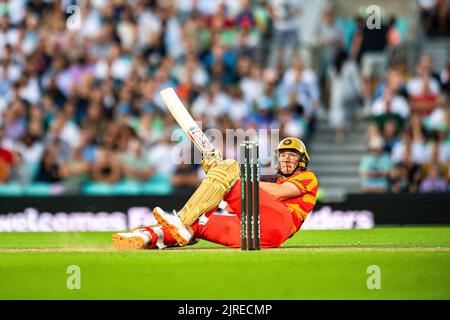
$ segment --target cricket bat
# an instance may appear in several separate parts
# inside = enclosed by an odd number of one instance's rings
[[[173,88],[167,88],[160,91],[163,100],[174,118],[190,139],[194,144],[202,153],[211,152],[215,150],[215,146],[211,143],[207,137],[194,120],[185,107]]]

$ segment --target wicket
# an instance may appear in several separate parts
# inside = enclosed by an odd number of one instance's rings
[[[241,250],[260,250],[260,225],[259,202],[259,147],[257,143],[252,141],[246,141],[240,144],[240,167],[241,189]]]

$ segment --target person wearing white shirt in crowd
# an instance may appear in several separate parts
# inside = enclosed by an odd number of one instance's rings
[[[194,52],[188,52],[185,56],[184,61],[176,64],[173,68],[171,74],[176,79],[180,82],[186,82],[186,84],[195,88],[201,88],[205,87],[208,83],[209,79],[209,75],[205,69],[198,61],[196,56]]]
[[[319,24],[318,29],[314,38],[314,46],[319,49],[320,62],[319,65],[319,75],[321,78],[325,76],[328,69],[331,65],[335,56],[337,55],[339,50],[339,46],[342,45],[343,40],[342,36],[343,32],[338,26],[335,19],[333,11],[331,8],[325,9],[322,19],[322,23]]]
[[[5,0],[7,1],[2,1],[2,3],[0,3],[0,12],[4,12],[8,14],[9,15],[10,23],[15,26],[19,25],[23,20],[26,16],[26,6],[28,1],[26,0]]]
[[[362,95],[362,81],[361,81],[356,63],[352,60],[347,59],[347,55],[342,51],[340,51],[334,60],[333,66],[329,70],[330,94],[329,123],[335,130],[335,139],[336,143],[342,143],[345,138],[345,128],[349,125],[354,113],[358,97]]]
[[[80,26],[79,34],[84,38],[90,39],[94,39],[96,37],[101,33],[103,25],[102,20],[101,14],[97,7],[96,9],[92,1],[82,1],[80,9],[81,9],[80,14],[81,14],[82,22]]]
[[[289,86],[294,84],[297,76],[300,72],[301,76],[301,79],[306,82],[312,85],[317,87],[318,92],[318,82],[317,84],[318,79],[316,74],[314,70],[307,66],[304,60],[301,56],[298,55],[293,58],[291,67],[287,68],[283,75],[282,80],[282,86]]]
[[[243,99],[243,95],[242,90],[238,87],[230,89],[230,98],[229,102],[230,106],[228,110],[228,117],[236,123],[241,123],[250,113],[251,109],[249,104]]]
[[[192,107],[192,111],[193,115],[206,115],[208,118],[213,119],[224,113],[228,113],[229,103],[229,99],[227,95],[222,91],[220,83],[214,81],[206,93],[202,94],[193,102]]]
[[[374,102],[372,108],[371,112],[374,117],[379,116],[388,113],[392,113],[396,114],[405,120],[410,114],[410,110],[408,102],[404,97],[399,95],[395,95],[387,86],[384,90],[382,97],[377,98]]]
[[[270,2],[274,11],[273,15],[274,25],[274,36],[271,50],[270,65],[274,66],[281,62],[281,65],[288,66],[293,56],[296,52],[300,44],[300,35],[299,18],[301,11],[300,2],[297,0],[271,0]]]
[[[302,106],[304,116],[308,121],[312,119],[316,110],[319,105],[320,91],[317,80],[317,76],[311,69],[306,67],[301,58],[298,57],[294,60],[293,67],[287,70],[283,76],[282,82],[279,87],[279,90],[290,96],[294,96],[296,100],[296,103]]]
[[[408,82],[407,88],[409,95],[413,96],[414,97],[423,95],[427,89],[429,92],[429,94],[435,95],[439,94],[440,89],[439,88],[439,84],[435,79],[426,77],[426,75],[422,74],[421,70],[420,74],[412,79]],[[430,82],[425,82],[426,80]]]
[[[0,16],[0,58],[4,58],[3,57],[5,53],[5,47],[9,45],[10,46],[14,47],[18,44],[19,40],[19,33],[17,29],[15,28],[10,28],[9,23],[10,25],[10,20],[8,15],[2,15],[4,16]]]
[[[264,84],[262,80],[262,68],[258,63],[254,63],[251,67],[250,71],[250,75],[248,77],[244,77],[240,82],[240,87],[243,92],[245,101],[250,104],[253,105],[259,97],[263,94],[264,88]]]
[[[425,150],[425,146],[422,140],[413,139],[411,134],[407,129],[402,135],[401,140],[394,145],[391,156],[392,160],[395,164],[403,162],[409,157],[413,164],[423,164],[426,159],[425,154],[426,154]]]
[[[437,140],[435,141],[429,142],[425,147],[425,153],[424,158],[426,162],[430,162],[434,160],[435,159],[438,163],[443,164],[447,164],[450,160],[450,148],[448,144],[444,141],[441,141]]]
[[[176,145],[172,143],[170,134],[163,134],[157,143],[148,149],[147,156],[150,162],[150,166],[154,168],[157,173],[168,178],[172,175],[176,167],[179,162],[174,161],[172,157],[177,156],[177,151],[183,150],[182,142]],[[189,140],[186,136],[186,139]]]
[[[44,144],[38,132],[32,126],[22,139],[13,145],[13,150],[21,156],[21,161],[19,166],[17,169],[17,173],[19,174],[19,178],[20,182],[24,183],[28,183],[32,181],[34,175],[43,155],[44,151]]]

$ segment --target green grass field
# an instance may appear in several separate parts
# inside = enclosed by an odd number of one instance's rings
[[[128,252],[115,251],[111,247],[111,233],[0,233],[0,299],[450,299],[450,227],[391,227],[367,230],[317,231],[300,231],[281,248],[251,252],[227,249],[202,241],[194,246],[164,250],[147,250]],[[77,290],[67,290],[66,283],[69,276],[66,272],[69,265],[78,265],[81,271],[81,288]],[[372,265],[380,266],[381,273],[381,289],[367,289],[368,276],[367,268]]]

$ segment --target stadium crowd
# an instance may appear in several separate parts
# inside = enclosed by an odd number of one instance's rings
[[[170,135],[177,125],[162,102],[159,91],[168,86],[175,87],[179,95],[192,109],[193,115],[202,120],[203,127],[242,128],[281,128],[282,135],[307,136],[309,121],[318,102],[318,88],[313,79],[304,79],[307,72],[300,60],[292,58],[298,47],[297,7],[295,1],[262,1],[250,7],[250,1],[81,1],[78,12],[66,10],[77,1],[0,1],[0,139],[1,145],[0,182],[27,185],[34,182],[59,184],[67,190],[79,190],[87,182],[110,184],[126,181],[148,182],[156,175],[170,178],[172,184],[180,187],[193,186],[199,183],[201,172],[197,166],[175,165],[169,157],[175,144]],[[78,14],[82,21],[77,29],[74,14]]]
[[[110,185],[151,182],[160,177],[168,178],[171,185],[183,190],[197,186],[203,173],[198,165],[176,164],[168,158],[176,144],[170,137],[177,124],[167,111],[159,94],[160,89],[172,86],[191,109],[192,114],[202,121],[203,129],[212,128],[280,128],[280,137],[294,136],[307,140],[314,131],[314,123],[321,104],[328,111],[330,123],[336,130],[336,143],[344,143],[347,127],[358,118],[352,116],[361,104],[369,107],[373,122],[368,131],[369,153],[361,160],[362,189],[368,192],[442,191],[447,189],[449,160],[448,119],[449,67],[436,73],[429,56],[422,57],[412,75],[403,63],[394,59],[401,39],[393,18],[379,30],[368,30],[362,17],[354,20],[355,29],[350,39],[343,39],[344,32],[331,10],[326,10],[313,44],[320,52],[318,70],[313,70],[298,53],[302,45],[298,20],[302,13],[301,3],[294,0],[231,0],[163,1],[159,0],[113,1],[101,0],[81,1],[79,8],[81,22],[78,27],[72,25],[74,12],[66,9],[78,1],[0,0],[0,183],[27,185],[40,182],[52,185],[52,192],[81,192],[86,185]],[[234,157],[233,150],[224,150],[224,157]]]
[[[400,65],[391,65],[388,69],[385,79],[379,86],[371,109],[372,123],[368,131],[369,153],[363,157],[361,164],[362,189],[369,192],[444,192],[448,190],[450,155],[449,116],[448,100],[450,91],[448,76],[450,71],[450,59],[445,69],[437,73],[433,68],[433,61],[430,55],[424,54],[418,62],[414,73],[409,73]]]
[[[446,0],[418,0],[420,11],[421,22],[424,28],[425,33],[429,36],[435,37],[438,36],[450,36],[450,2]]]

